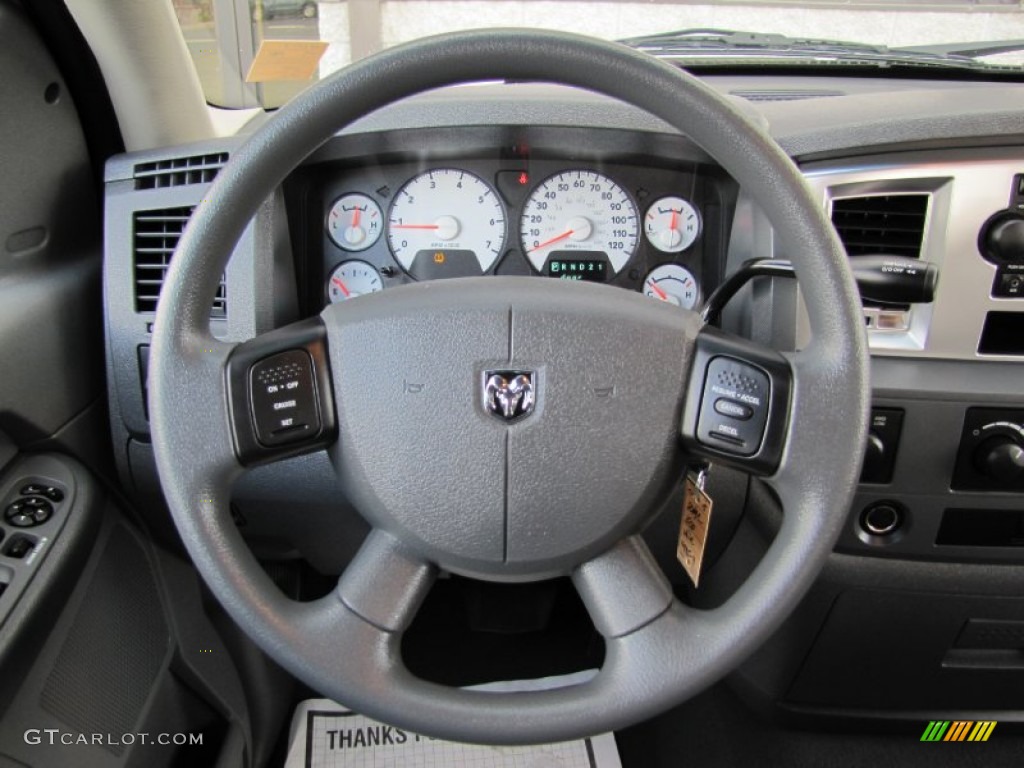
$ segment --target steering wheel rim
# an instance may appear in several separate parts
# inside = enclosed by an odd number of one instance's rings
[[[425,734],[483,743],[549,742],[621,727],[654,714],[698,692],[736,666],[780,624],[811,585],[840,532],[856,483],[868,412],[867,350],[857,293],[843,251],[819,203],[809,194],[796,167],[766,132],[705,84],[665,63],[621,46],[557,32],[491,30],[439,36],[391,49],[329,77],[290,102],[236,150],[190,221],[168,273],[157,314],[152,346],[150,408],[158,470],[171,513],[196,567],[229,613],[271,657],[315,688],[366,714]],[[401,664],[399,640],[437,571],[420,550],[386,531],[373,532],[331,596],[312,603],[296,603],[281,596],[246,547],[229,516],[230,486],[242,471],[231,436],[230,391],[224,371],[235,347],[211,336],[207,311],[228,257],[252,215],[292,169],[343,126],[398,99],[453,83],[504,78],[547,81],[587,88],[647,110],[695,140],[731,174],[766,212],[803,288],[813,336],[808,348],[787,356],[793,375],[784,453],[776,472],[767,479],[785,509],[782,527],[760,564],[735,594],[718,609],[698,612],[679,603],[638,536],[629,536],[570,573],[607,645],[606,661],[596,678],[579,686],[538,693],[495,694],[450,689],[414,678]]]

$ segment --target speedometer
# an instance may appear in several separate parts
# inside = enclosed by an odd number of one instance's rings
[[[388,240],[396,259],[407,272],[419,279],[479,275],[489,270],[495,263],[504,244],[506,228],[504,209],[494,190],[476,175],[459,169],[435,169],[416,176],[397,192],[388,220]]]
[[[615,274],[621,271],[635,251],[638,241],[638,218],[636,206],[625,190],[607,176],[592,171],[574,170],[560,173],[547,179],[534,190],[527,201],[521,222],[521,234],[524,251],[533,267],[543,273],[547,263],[560,269],[567,263],[588,265],[606,260]]]

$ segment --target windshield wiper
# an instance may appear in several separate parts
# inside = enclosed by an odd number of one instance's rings
[[[1024,51],[1024,39],[977,42],[967,42],[901,47],[893,50],[904,52],[924,53],[963,56],[973,58],[989,56],[1005,53],[1011,53]]]
[[[970,51],[990,44],[959,45],[948,51],[919,48],[891,48],[884,46],[823,39],[791,37],[779,34],[757,33],[718,29],[687,29],[619,40],[623,43],[657,56],[687,63],[756,62],[789,63],[820,65],[837,64],[882,67],[926,67],[983,70],[1014,70],[1018,68],[996,66],[972,59]]]
[[[881,52],[887,50],[883,47],[862,44],[810,38],[796,38],[774,33],[761,33],[711,28],[693,28],[622,39],[618,42],[638,48],[653,48],[662,47],[675,50],[732,49],[754,49],[787,50],[797,47],[801,48],[809,46],[842,50],[851,50]]]

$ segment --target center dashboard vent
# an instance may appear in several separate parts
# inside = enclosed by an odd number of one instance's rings
[[[141,163],[134,166],[135,190],[141,190],[163,188],[212,182],[221,168],[225,165],[228,159],[228,152],[216,153]]]
[[[913,258],[919,258],[923,241],[929,198],[928,194],[891,194],[833,199],[831,215],[832,222],[849,255],[887,254]]]
[[[133,217],[133,256],[135,299],[136,312],[155,312],[163,283],[174,252],[184,229],[193,211],[193,206],[134,212]],[[211,317],[226,317],[226,282],[223,274],[211,310]]]

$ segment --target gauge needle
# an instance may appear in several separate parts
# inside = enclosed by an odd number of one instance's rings
[[[355,207],[353,213],[351,228],[358,228],[361,216],[361,211],[359,207]]]
[[[332,279],[332,283],[338,286],[346,298],[350,298],[351,294],[349,290],[341,279],[334,277]]]
[[[667,293],[662,289],[653,281],[649,281],[648,284],[656,294],[660,300],[665,301],[669,301],[669,297]]]
[[[675,210],[672,210],[669,228],[670,231],[675,231],[677,228],[678,220],[679,216],[679,212]]]
[[[574,229],[570,229],[565,232],[546,241],[535,246],[532,250],[536,251],[569,237],[574,233]]]
[[[439,225],[435,224],[393,224],[392,229],[412,229],[435,230],[439,229]]]

